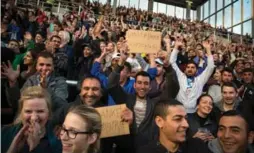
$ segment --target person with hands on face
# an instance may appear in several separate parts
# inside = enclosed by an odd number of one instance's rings
[[[191,61],[189,61],[185,70],[184,73],[180,70],[176,63],[178,51],[180,49],[178,48],[182,46],[182,41],[179,39],[177,39],[172,53],[171,52],[170,62],[172,66],[176,73],[180,87],[180,89],[177,95],[176,99],[181,102],[182,102],[188,113],[193,113],[195,112],[196,102],[198,98],[202,93],[203,88],[206,83],[212,74],[214,70],[214,64],[213,57],[211,53],[210,46],[209,42],[204,42],[203,45],[206,49],[207,51],[207,55],[208,59],[207,66],[203,72],[200,75],[196,76],[197,70],[197,66],[195,62]]]
[[[41,87],[37,86],[32,86],[34,87],[29,87],[24,90],[21,95],[17,117],[13,125],[8,125],[2,128],[1,135],[1,151],[9,153],[28,152],[33,152],[40,153],[49,152],[60,153],[62,152],[61,143],[54,134],[52,125],[49,119],[52,113],[51,110],[51,102],[50,97],[47,91]]]

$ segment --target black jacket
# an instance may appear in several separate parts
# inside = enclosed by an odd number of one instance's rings
[[[206,144],[199,139],[190,139],[181,144],[177,152],[174,153],[211,153]],[[170,153],[160,142],[156,141],[140,148],[137,153]]]
[[[153,99],[147,98],[147,104],[145,117],[141,123],[138,128],[135,119],[135,112],[133,116],[134,120],[130,131],[134,139],[134,144],[136,149],[140,147],[141,146],[145,145],[149,142],[153,140],[155,140],[157,134],[156,130],[157,128],[154,123],[153,116],[154,109],[156,102],[160,99]],[[114,100],[116,104],[126,104],[129,109],[133,112],[134,112],[134,108],[134,107],[136,103],[136,95],[127,94],[119,84],[120,74],[119,74],[122,68],[118,66],[110,75],[108,81],[109,94],[111,95]]]
[[[216,121],[212,120],[210,116],[209,116],[205,119],[204,120],[203,126],[202,123],[200,122],[202,122],[200,118],[197,113],[191,113],[193,114],[188,114],[188,119],[187,119],[189,124],[189,128],[187,133],[188,137],[193,137],[193,134],[194,136],[197,131],[198,133],[198,129],[201,128],[205,128],[210,131],[213,136],[216,136],[217,130],[217,125]]]

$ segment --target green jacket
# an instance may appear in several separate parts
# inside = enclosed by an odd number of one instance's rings
[[[35,48],[35,44],[34,41],[30,40],[32,41],[29,41],[27,46],[25,50],[26,50],[25,53],[18,54],[16,55],[14,60],[12,64],[13,69],[16,70],[18,65],[20,65],[23,60],[23,59],[27,52],[28,51],[31,49],[34,49]]]

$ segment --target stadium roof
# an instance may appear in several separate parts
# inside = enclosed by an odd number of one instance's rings
[[[154,1],[167,4],[173,5],[181,7],[184,7],[185,9],[186,5],[186,0],[154,0]],[[192,9],[196,10],[198,6],[199,6],[207,1],[208,0],[188,0],[193,2],[192,5]]]

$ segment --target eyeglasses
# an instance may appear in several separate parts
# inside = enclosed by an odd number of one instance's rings
[[[73,139],[75,139],[78,134],[92,134],[93,132],[92,131],[84,132],[79,132],[72,130],[68,130],[63,127],[61,127],[60,135],[64,135],[65,131],[66,133],[68,137],[68,138]]]

